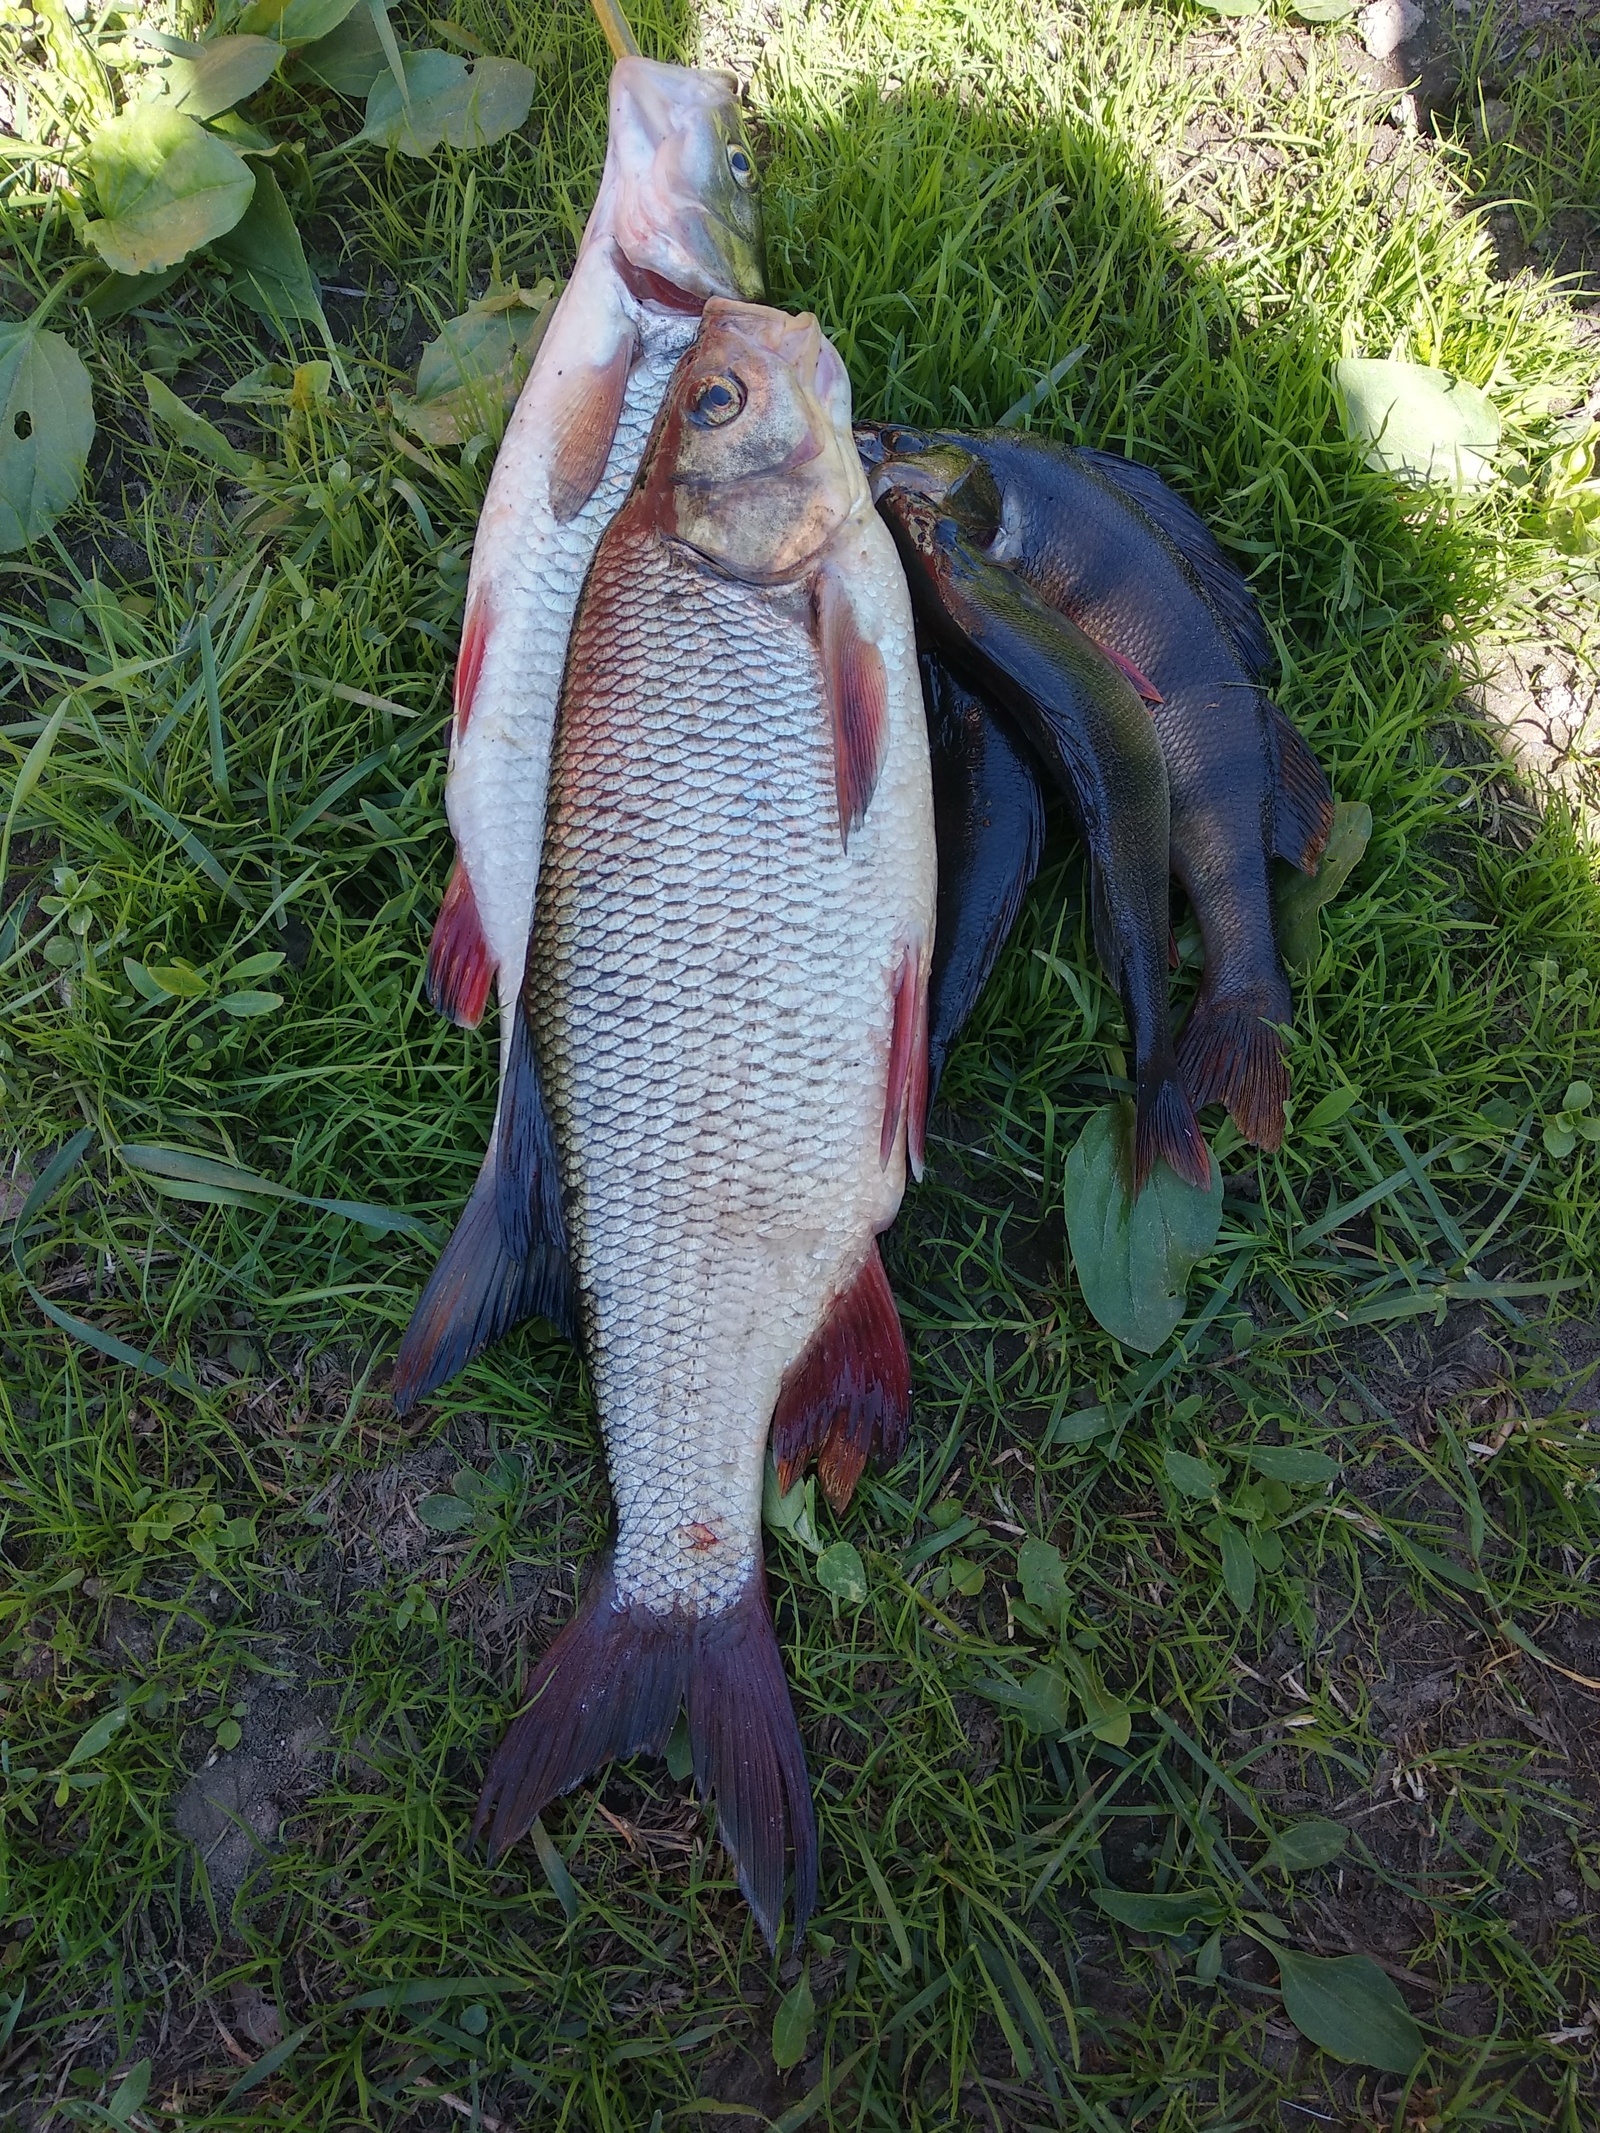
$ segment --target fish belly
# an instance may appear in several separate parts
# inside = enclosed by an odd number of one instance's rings
[[[558,740],[528,998],[562,1164],[580,1306],[619,1515],[614,1566],[618,1603],[706,1616],[732,1605],[756,1574],[764,1448],[780,1381],[897,1208],[905,1182],[905,1133],[881,1156],[895,977],[908,943],[931,949],[934,867],[927,747],[907,604],[888,549],[890,623],[878,635],[890,677],[890,741],[879,785],[863,824],[843,848],[829,718],[802,594],[737,586],[647,534],[614,528],[580,613]]]

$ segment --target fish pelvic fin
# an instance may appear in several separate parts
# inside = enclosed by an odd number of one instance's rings
[[[822,1325],[783,1378],[772,1424],[771,1441],[781,1487],[787,1492],[815,1452],[824,1491],[835,1510],[843,1512],[870,1455],[890,1464],[905,1449],[911,1402],[910,1363],[901,1323],[875,1239],[859,1274],[834,1300]]]
[[[504,1244],[512,1259],[525,1260],[538,1250],[566,1261],[568,1249],[555,1138],[543,1093],[524,999],[518,997],[511,1007],[510,1037],[495,1132],[496,1202]]]
[[[1315,873],[1331,833],[1334,816],[1334,797],[1328,780],[1304,738],[1275,704],[1267,705],[1266,729],[1273,767],[1273,853],[1308,874]]]
[[[685,1702],[697,1789],[715,1802],[719,1834],[765,1940],[775,1950],[781,1925],[786,1868],[791,1848],[794,1862],[794,1940],[797,1944],[817,1899],[817,1839],[808,1778],[761,1567],[732,1604],[710,1617],[659,1613],[621,1601],[609,1556],[588,1585],[578,1608],[533,1670],[528,1699],[489,1762],[472,1835],[487,1833],[490,1852],[498,1855],[519,1839],[546,1807],[609,1761],[643,1753],[661,1754]]]
[[[467,1204],[418,1302],[402,1338],[390,1387],[396,1411],[401,1415],[456,1374],[479,1353],[526,1318],[542,1315],[571,1336],[575,1331],[570,1267],[565,1251],[541,1240],[520,1260],[507,1249],[498,1203],[497,1147],[492,1143]]]
[[[884,659],[878,645],[863,633],[845,584],[837,570],[825,564],[812,584],[813,628],[821,659],[831,720],[840,833],[846,850],[852,833],[862,825],[878,784],[888,746],[888,682]]]
[[[1271,1153],[1282,1147],[1285,1106],[1290,1088],[1284,1038],[1275,1024],[1288,1022],[1292,1010],[1285,984],[1217,998],[1202,990],[1177,1040],[1179,1066],[1196,1109],[1214,1101],[1223,1103],[1246,1141]]]
[[[469,876],[458,851],[430,940],[424,986],[432,1008],[460,1027],[474,1030],[482,1020],[497,965],[486,940]]]
[[[554,519],[563,524],[576,517],[595,491],[605,471],[625,399],[627,383],[637,349],[631,328],[606,358],[590,364],[574,364],[563,378],[550,410],[549,425],[553,445],[549,468],[549,501]]]
[[[926,1122],[929,1098],[929,1026],[927,966],[920,939],[906,944],[893,980],[893,1011],[880,1142],[880,1167],[888,1167],[903,1117],[906,1127],[906,1153],[912,1174],[920,1180],[924,1165]]]
[[[1169,1051],[1164,1060],[1149,1061],[1140,1072],[1137,1092],[1134,1146],[1134,1197],[1143,1189],[1158,1159],[1163,1159],[1179,1177],[1203,1191],[1211,1189],[1211,1160],[1189,1094],[1180,1078],[1177,1062]]]

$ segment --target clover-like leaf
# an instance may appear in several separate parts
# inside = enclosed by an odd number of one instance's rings
[[[0,327],[0,553],[20,548],[43,534],[77,497],[96,431],[88,371],[69,343],[59,335],[25,325]]]
[[[1058,1614],[1066,1591],[1065,1563],[1058,1549],[1041,1538],[1029,1535],[1018,1550],[1017,1571],[1026,1601],[1053,1618]]]
[[[1092,1115],[1067,1160],[1065,1188],[1066,1221],[1074,1265],[1086,1304],[1098,1322],[1120,1342],[1151,1354],[1167,1339],[1184,1314],[1186,1285],[1191,1268],[1213,1247],[1220,1227],[1223,1189],[1220,1165],[1212,1162],[1210,1191],[1200,1191],[1158,1162],[1136,1202],[1129,1199],[1133,1106],[1125,1102],[1107,1106]]]
[[[432,48],[403,54],[401,62],[410,103],[405,103],[391,71],[376,79],[369,94],[362,138],[414,157],[429,156],[442,143],[458,149],[475,149],[491,144],[519,126],[527,116],[536,83],[534,73],[517,61],[498,57],[481,58],[470,70],[462,58]]]
[[[233,148],[190,118],[156,103],[134,107],[100,126],[89,143],[87,161],[102,215],[86,224],[86,238],[115,271],[131,277],[170,267],[230,230],[246,212],[256,182],[253,174]]]
[[[1366,462],[1410,485],[1442,484],[1460,492],[1483,486],[1495,478],[1491,454],[1500,442],[1500,418],[1484,394],[1469,383],[1424,365],[1388,360],[1347,359],[1334,366],[1349,436],[1367,447]]]
[[[817,1560],[816,1571],[818,1582],[832,1597],[853,1605],[861,1605],[868,1597],[868,1584],[864,1566],[858,1550],[849,1541],[838,1541],[826,1548]]]

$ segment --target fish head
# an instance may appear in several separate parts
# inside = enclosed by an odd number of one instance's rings
[[[870,513],[871,503],[852,437],[850,387],[844,365],[810,314],[795,317],[767,308],[714,299],[707,304],[700,334],[679,365],[668,395],[658,443],[647,478],[663,530],[731,575],[751,583],[776,584],[793,580],[811,567],[848,519]]]
[[[965,575],[963,567],[972,550],[971,539],[940,497],[917,485],[879,485],[876,473],[872,480],[879,513],[891,530],[911,589],[936,615],[950,612],[958,582]]]
[[[877,454],[869,469],[869,484],[874,501],[884,508],[886,497],[917,495],[933,501],[977,547],[987,548],[999,533],[1004,515],[1001,493],[987,466],[956,437],[885,424],[876,431]]]
[[[610,193],[613,254],[620,275],[637,299],[663,309],[695,313],[710,295],[758,299],[765,293],[765,252],[759,176],[739,107],[733,75],[666,64],[631,55],[617,61],[611,80],[606,185]]]

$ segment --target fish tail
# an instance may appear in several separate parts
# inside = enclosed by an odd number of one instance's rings
[[[1211,1187],[1211,1158],[1190,1100],[1171,1050],[1143,1064],[1138,1077],[1134,1150],[1134,1197],[1143,1189],[1158,1158],[1163,1159],[1178,1176],[1203,1191]]]
[[[1284,1040],[1275,1024],[1288,1022],[1292,1009],[1286,994],[1281,999],[1261,987],[1220,997],[1202,990],[1178,1038],[1178,1061],[1195,1108],[1214,1102],[1224,1104],[1245,1140],[1271,1153],[1282,1147],[1289,1082]]]
[[[716,1803],[719,1835],[735,1866],[738,1882],[770,1947],[777,1947],[788,1853],[794,1853],[794,1940],[797,1944],[817,1898],[817,1839],[805,1762],[760,1565],[732,1605],[699,1620],[683,1611],[663,1614],[620,1600],[609,1557],[535,1670],[527,1700],[491,1759],[473,1826],[497,1855],[521,1837],[547,1806],[609,1760],[663,1751],[685,1700],[696,1786]]]
[[[524,1258],[514,1257],[508,1248],[499,1212],[497,1143],[492,1142],[467,1204],[418,1302],[403,1336],[392,1376],[391,1392],[396,1412],[401,1414],[461,1370],[472,1358],[528,1316],[543,1315],[569,1334],[573,1329],[569,1262],[564,1251],[537,1240]]]

